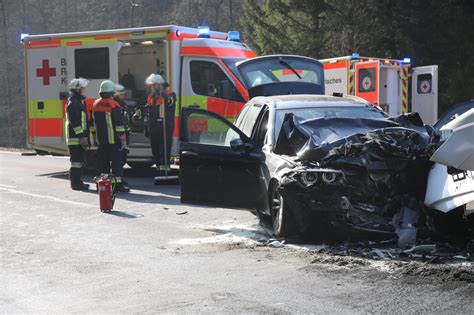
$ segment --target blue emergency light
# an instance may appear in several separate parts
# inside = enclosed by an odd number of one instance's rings
[[[23,42],[25,38],[29,36],[29,34],[23,33],[21,33],[20,37],[20,41]]]
[[[198,26],[198,38],[210,38],[210,30],[209,26]]]
[[[352,56],[352,59],[356,60],[360,59],[360,57],[359,53],[352,53],[351,58]]]
[[[230,41],[240,42],[240,33],[237,31],[229,31],[228,34],[227,39]]]
[[[407,64],[411,64],[411,58],[407,57],[405,57],[404,59],[403,57],[402,63]]]

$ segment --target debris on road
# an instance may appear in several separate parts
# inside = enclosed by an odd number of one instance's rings
[[[268,246],[275,248],[280,248],[284,247],[285,240],[284,242],[284,240],[282,241],[274,240],[270,242],[269,241]]]
[[[188,211],[185,211],[181,212],[177,212],[176,215],[185,215],[189,214]]]

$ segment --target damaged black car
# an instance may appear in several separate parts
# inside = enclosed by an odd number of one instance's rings
[[[414,244],[419,226],[429,226],[429,211],[424,205],[428,174],[433,164],[430,158],[439,146],[439,137],[433,128],[425,126],[417,114],[409,114],[390,118],[382,111],[359,98],[316,95],[289,95],[285,96],[256,97],[246,104],[234,124],[214,113],[194,108],[183,109],[181,124],[180,161],[181,202],[254,210],[261,217],[270,217],[275,235],[281,237],[303,234],[318,229],[330,234],[330,229],[365,231],[397,235],[401,247]]]

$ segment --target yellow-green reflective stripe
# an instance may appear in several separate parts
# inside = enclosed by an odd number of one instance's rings
[[[74,145],[79,144],[79,139],[77,138],[70,138],[66,139],[66,141],[67,145]]]
[[[116,132],[125,132],[125,130],[124,126],[116,126],[115,129]]]
[[[113,125],[111,117],[111,113],[105,113],[105,115],[106,119],[108,136],[109,144],[114,144],[114,132]]]
[[[74,128],[73,129],[76,134],[82,133],[84,130],[82,127],[76,127]]]
[[[81,112],[81,123],[83,131],[87,130],[86,129],[86,123],[87,119],[86,114],[85,112]]]
[[[61,100],[28,100],[28,118],[64,118]]]
[[[65,120],[65,129],[64,127],[65,136],[66,140],[69,136],[69,122],[67,118]]]

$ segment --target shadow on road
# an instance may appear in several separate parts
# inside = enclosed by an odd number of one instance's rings
[[[47,173],[34,175],[37,176],[44,177],[48,177],[62,179],[69,179],[69,172],[67,171],[62,171],[60,172]]]
[[[127,212],[117,210],[113,210],[110,212],[105,213],[107,214],[124,218],[132,219],[144,217],[144,215],[142,214],[129,213]]]

